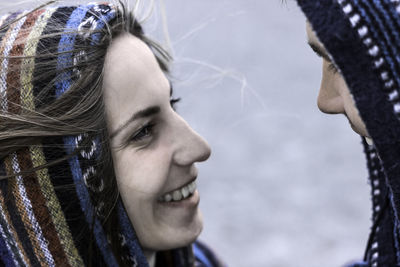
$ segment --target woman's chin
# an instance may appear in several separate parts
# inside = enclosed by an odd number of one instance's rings
[[[180,227],[175,229],[171,229],[171,231],[170,235],[168,235],[172,238],[168,240],[171,245],[168,249],[172,249],[186,246],[192,244],[198,238],[201,233],[203,229],[203,223],[202,214],[199,209],[195,217],[190,224],[186,225],[186,227]]]
[[[367,137],[370,138],[369,134],[368,133],[364,124],[365,123],[359,122],[353,123],[353,122],[349,120],[352,130],[358,134],[363,137]]]
[[[146,240],[141,240],[140,235],[139,238],[140,242],[145,250],[158,251],[168,250],[173,249],[184,247],[193,243],[198,237],[201,233],[203,228],[203,221],[201,212],[197,208],[197,212],[190,222],[188,222],[184,225],[181,224],[177,225],[164,223],[163,225],[156,230],[158,233],[153,232],[152,237],[148,236]]]

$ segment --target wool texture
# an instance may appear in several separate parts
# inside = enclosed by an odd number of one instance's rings
[[[105,204],[97,201],[97,195],[106,194],[105,181],[106,177],[97,169],[97,162],[101,157],[101,141],[99,136],[87,133],[73,136],[59,136],[43,138],[40,144],[20,148],[0,160],[0,176],[10,178],[0,179],[0,264],[7,266],[119,266],[119,261],[111,246],[110,239],[103,226],[107,215],[103,209]],[[122,16],[121,11],[118,7],[105,3],[92,3],[76,6],[54,7],[50,6],[29,12],[18,12],[7,14],[0,18],[0,107],[2,114],[20,114],[26,110],[31,112],[45,108],[47,104],[66,96],[76,80],[81,77],[81,70],[74,65],[86,57],[85,51],[79,50],[80,47],[95,47],[106,34],[117,18]],[[165,267],[222,266],[208,248],[196,242],[195,256],[191,245],[183,248],[157,253],[157,265]],[[115,206],[118,216],[119,245],[123,255],[119,255],[130,266],[149,266],[123,204],[119,198]],[[48,69],[50,74],[40,79],[36,78],[42,73],[44,69]],[[67,159],[56,164],[42,167],[62,157]],[[51,61],[37,55],[54,55]],[[36,101],[39,94],[41,101]],[[209,255],[209,259],[203,255]]]
[[[400,147],[400,13],[400,1],[396,0],[297,0],[299,5],[343,77],[352,94],[360,114],[374,143],[371,147],[363,139],[363,145],[367,160],[372,199],[372,227],[363,262],[353,266],[400,266]]]

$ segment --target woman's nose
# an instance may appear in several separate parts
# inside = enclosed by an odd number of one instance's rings
[[[319,109],[323,112],[329,114],[339,114],[344,113],[344,107],[343,100],[341,96],[334,93],[335,92],[329,92],[333,90],[332,88],[328,88],[321,86],[321,88],[319,92],[317,103]]]
[[[177,128],[175,142],[176,140],[176,147],[174,153],[174,159],[177,164],[183,166],[190,165],[196,162],[201,162],[206,160],[210,157],[211,153],[211,149],[207,141],[191,128],[185,120],[178,116],[178,122],[181,126]]]
[[[337,114],[345,112],[344,107],[344,103],[342,95],[340,93],[340,86],[342,86],[339,80],[337,79],[341,79],[340,74],[336,73],[332,73],[332,71],[328,69],[329,68],[325,65],[329,63],[323,62],[323,68],[321,84],[318,96],[317,104],[319,109],[323,112],[329,114]]]

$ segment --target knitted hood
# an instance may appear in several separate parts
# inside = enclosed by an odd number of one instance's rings
[[[373,214],[372,216],[373,224],[366,251],[363,266],[400,266],[400,260],[400,157],[400,41],[400,10],[399,1],[391,0],[296,0],[319,38],[343,76],[353,96],[361,117],[365,123],[369,134],[373,140],[374,144],[370,146],[363,140],[369,172],[369,178],[372,189]]]
[[[102,99],[98,98],[93,106],[80,106],[89,95],[89,88],[101,85],[101,81],[87,81],[87,74],[101,75],[103,66],[89,61],[95,51],[103,50],[102,61],[111,39],[110,32],[127,17],[124,10],[104,3],[62,7],[47,7],[28,12],[19,12],[6,15],[0,19],[0,153],[0,195],[0,259],[5,266],[148,266],[147,262],[118,193],[112,165],[106,156],[109,152],[108,136],[104,119],[81,128],[76,123],[85,115],[96,119],[104,113]],[[157,266],[195,266],[192,245],[185,248],[158,253]],[[197,243],[195,249],[210,267],[214,261],[205,246]],[[133,20],[129,26],[138,34],[142,33],[140,26]],[[71,101],[68,105],[61,105],[66,99]],[[78,107],[86,111],[79,114]],[[73,120],[67,118],[76,115]]]

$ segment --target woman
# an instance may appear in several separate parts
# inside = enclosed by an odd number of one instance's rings
[[[11,266],[196,266],[220,266],[211,252],[201,243],[194,243],[202,228],[201,215],[198,210],[199,197],[196,188],[197,171],[194,163],[206,160],[211,153],[208,144],[189,127],[173,108],[178,99],[172,98],[172,89],[165,75],[170,58],[164,50],[144,36],[141,26],[122,4],[118,7],[104,2],[77,6],[57,7],[44,6],[29,12],[18,12],[9,14],[1,18],[1,52],[0,174],[0,254],[3,265]]]
[[[323,75],[318,100],[318,105],[322,112],[333,114],[344,114],[348,119],[353,129],[363,137],[364,148],[367,156],[370,183],[372,187],[372,199],[373,205],[372,226],[363,261],[351,266],[400,266],[400,154],[400,123],[399,119],[400,109],[400,37],[400,2],[392,0],[336,0],[332,1],[314,0],[297,0],[309,22],[307,26],[308,41],[312,49],[323,58]]]

